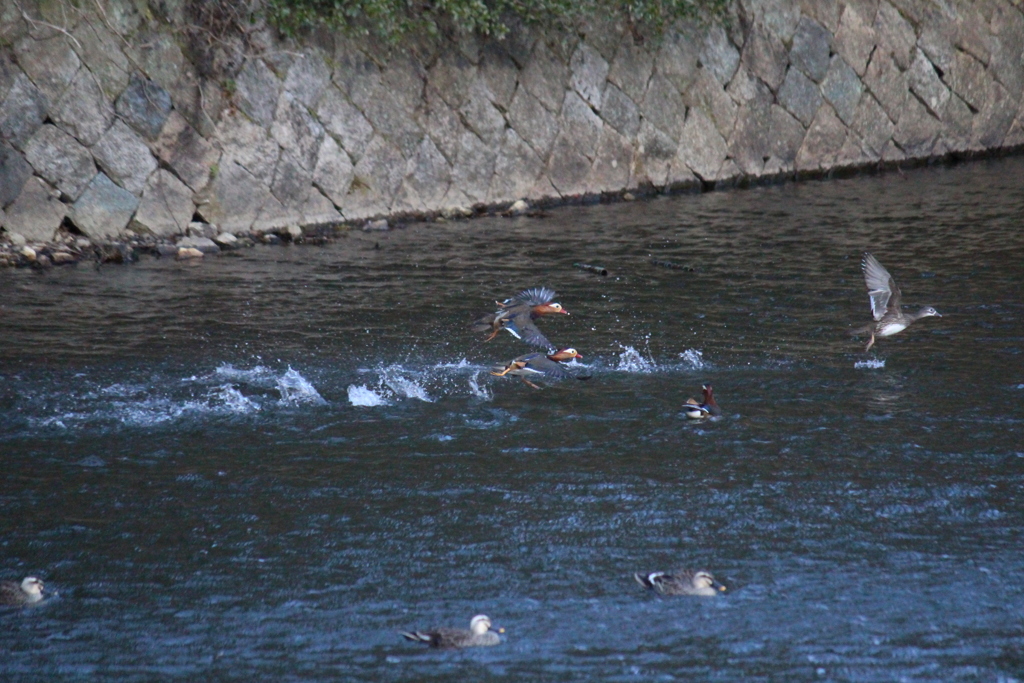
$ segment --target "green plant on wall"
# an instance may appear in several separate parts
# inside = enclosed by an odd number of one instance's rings
[[[362,35],[385,39],[393,43],[408,34],[419,33],[436,36],[446,29],[503,38],[517,20],[536,25],[570,28],[583,19],[598,17],[626,20],[636,34],[657,36],[670,24],[680,18],[714,18],[724,15],[728,0],[493,0],[265,0],[269,20],[287,35],[311,28],[325,28],[353,35]]]

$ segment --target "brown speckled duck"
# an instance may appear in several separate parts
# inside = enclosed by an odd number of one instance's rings
[[[654,572],[646,574],[636,573],[634,577],[642,586],[664,595],[690,595],[706,597],[716,596],[720,592],[724,592],[727,588],[715,580],[712,574],[706,571],[677,570],[673,572]]]
[[[503,627],[494,632],[489,616],[484,615],[476,615],[471,620],[470,629],[446,628],[440,628],[423,631],[400,632],[402,636],[409,640],[427,644],[431,647],[440,648],[457,648],[498,645],[501,641],[498,634],[504,632]]]
[[[42,581],[35,577],[27,577],[20,584],[13,581],[0,581],[0,605],[9,606],[18,606],[36,603],[42,600],[44,585]]]
[[[870,334],[870,339],[865,349],[866,353],[873,345],[877,337],[887,337],[899,333],[921,318],[933,316],[942,317],[933,307],[927,306],[913,313],[903,313],[901,306],[901,291],[890,274],[872,254],[865,252],[862,263],[862,267],[868,291],[874,322],[851,331],[855,335]]]
[[[701,419],[713,416],[721,415],[721,410],[716,401],[713,394],[713,386],[705,383],[702,387],[702,401],[698,403],[695,399],[689,397],[683,407],[685,415],[692,419]]]
[[[570,314],[560,304],[554,301],[556,293],[549,288],[539,287],[525,290],[501,302],[496,302],[499,308],[495,312],[482,317],[472,324],[473,331],[491,333],[484,341],[490,341],[502,330],[536,348],[549,349],[554,348],[533,321],[542,316],[553,314]]]
[[[541,388],[527,378],[546,379],[587,379],[574,376],[561,364],[576,358],[583,358],[574,348],[566,348],[549,355],[541,352],[535,352],[520,356],[505,364],[495,366],[490,374],[500,377],[507,375],[519,376],[525,383],[534,388]]]

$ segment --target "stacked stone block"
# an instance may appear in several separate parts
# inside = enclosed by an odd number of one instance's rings
[[[195,215],[230,232],[278,230],[404,213],[462,213],[473,205],[610,193],[631,189],[706,185],[1021,146],[1024,142],[1024,11],[1013,0],[943,3],[926,0],[740,1],[727,25],[678,25],[659,40],[640,42],[622,26],[594,21],[572,36],[522,28],[502,42],[467,37],[385,53],[377,46],[337,37],[332,45],[282,44],[265,29],[263,48],[250,50],[238,70],[219,80],[203,79],[183,51],[179,17],[160,16],[157,4],[111,0],[101,15],[88,8],[47,17],[48,2],[34,16],[9,3],[0,8],[0,220],[4,231],[43,241],[67,224],[93,238],[114,238],[128,228],[164,236],[182,234]]]

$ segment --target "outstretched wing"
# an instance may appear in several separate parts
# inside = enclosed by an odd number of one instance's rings
[[[890,274],[872,254],[865,252],[862,263],[862,267],[869,296],[873,318],[877,321],[881,319],[889,308],[898,308],[900,304],[901,292]]]
[[[528,312],[524,314],[515,316],[512,320],[507,322],[504,328],[515,336],[520,338],[532,347],[547,350],[554,348],[550,342],[533,322]]]
[[[546,376],[553,379],[570,379],[574,377],[560,362],[552,361],[545,357],[543,362],[536,363],[536,369],[541,372]]]
[[[545,357],[543,353],[539,352],[533,352],[518,357],[505,363],[497,364],[492,367],[492,373],[499,374],[503,372],[507,374],[510,372],[517,371],[525,368],[529,361],[539,358]]]
[[[553,302],[557,295],[554,290],[544,287],[537,287],[528,289],[520,292],[510,299],[512,301],[529,305],[530,307],[543,305]]]

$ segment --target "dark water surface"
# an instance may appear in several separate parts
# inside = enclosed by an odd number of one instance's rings
[[[880,176],[557,210],[544,218],[488,219],[350,235],[327,247],[260,247],[196,265],[148,259],[129,267],[0,271],[0,579],[39,575],[60,595],[36,609],[0,611],[0,680],[533,680],[1010,681],[1024,672],[1024,158]],[[497,299],[535,284],[554,287],[572,316],[541,321],[553,342],[580,350],[589,380],[534,390],[514,379],[489,377],[489,366],[527,351],[508,335],[484,345],[465,326]],[[843,332],[869,315],[858,259],[872,250],[902,286],[908,309],[931,303],[942,312],[866,353]],[[428,651],[398,637],[399,629],[467,624],[479,612],[507,629],[502,646],[459,652]],[[641,591],[632,571],[706,567],[730,587],[722,597],[662,599]],[[710,381],[727,415],[713,423],[689,424],[679,405]],[[606,266],[606,279],[572,267],[575,261]]]

